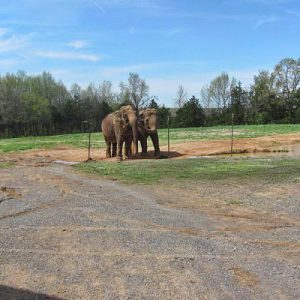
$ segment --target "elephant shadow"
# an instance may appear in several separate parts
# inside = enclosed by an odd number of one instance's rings
[[[131,156],[130,158],[131,160],[144,159],[148,159],[146,160],[153,159],[162,159],[177,158],[182,156],[184,155],[176,151],[160,151],[160,155],[159,156],[155,156],[154,154],[154,150],[149,150],[147,154],[148,155],[143,155],[140,153],[139,153],[135,156]]]
[[[37,293],[29,290],[23,289],[2,285],[0,285],[0,299],[11,300],[37,300],[35,299],[42,300],[62,300],[62,298],[59,298],[54,296],[46,295],[48,294]]]

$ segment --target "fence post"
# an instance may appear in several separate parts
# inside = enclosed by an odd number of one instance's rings
[[[169,156],[170,148],[170,117],[168,114],[168,122],[167,120],[168,124],[168,154]]]
[[[87,132],[88,132],[88,157],[87,161],[88,161],[92,160],[90,155],[91,143],[91,133],[89,121],[83,121],[84,127],[84,131]]]
[[[231,116],[231,158],[233,154],[233,131],[234,117],[234,113],[232,113]]]

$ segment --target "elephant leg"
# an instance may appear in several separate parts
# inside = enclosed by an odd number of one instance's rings
[[[112,157],[116,157],[117,151],[117,143],[112,143]]]
[[[105,138],[106,146],[106,158],[110,158],[111,156],[111,142],[110,142],[106,139]]]
[[[160,151],[159,142],[157,131],[156,133],[150,136],[154,147],[155,152],[154,153],[155,156],[159,156],[160,155]]]
[[[127,139],[125,142],[125,158],[128,158],[131,154],[131,141],[132,143],[131,139]]]
[[[142,137],[140,140],[141,145],[142,149],[142,156],[148,155],[147,154],[147,137]]]
[[[118,141],[117,146],[117,159],[118,161],[122,161],[122,154],[123,144],[123,140],[119,140],[121,141]]]

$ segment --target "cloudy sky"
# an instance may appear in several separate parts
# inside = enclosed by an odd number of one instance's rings
[[[137,72],[150,85],[150,94],[158,97],[161,103],[168,105],[173,103],[177,88],[181,84],[188,90],[188,94],[199,96],[200,88],[224,70],[241,81],[246,86],[250,84],[254,75],[261,69],[271,69],[281,59],[287,57],[300,58],[300,0],[294,0],[120,0],[10,0],[1,2],[0,9],[0,74],[22,70],[30,74],[37,74],[45,70],[51,72],[56,79],[60,79],[69,87],[74,81],[85,87],[90,82],[99,83],[105,80],[111,80],[117,90],[120,81],[126,81],[129,72]]]

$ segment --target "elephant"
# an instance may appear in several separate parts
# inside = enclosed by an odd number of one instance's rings
[[[138,151],[138,121],[136,111],[129,105],[123,106],[118,110],[106,116],[103,120],[101,125],[102,131],[106,144],[106,157],[112,157],[117,156],[117,158],[120,162],[122,159],[122,154],[123,142],[128,143],[129,140],[133,141],[133,154],[136,155]],[[128,152],[127,150],[124,157],[128,157]]]
[[[160,153],[159,140],[157,130],[157,122],[158,124],[157,117],[157,110],[153,108],[147,108],[143,110],[142,109],[139,113],[138,130],[138,140],[140,141],[142,149],[142,156],[147,155],[147,139],[149,135],[151,139],[154,147],[154,155],[159,157]],[[126,148],[128,147],[128,143],[126,143]],[[129,148],[131,143],[132,142],[129,142]],[[128,152],[127,149],[126,152]],[[130,153],[130,148],[129,151]]]

